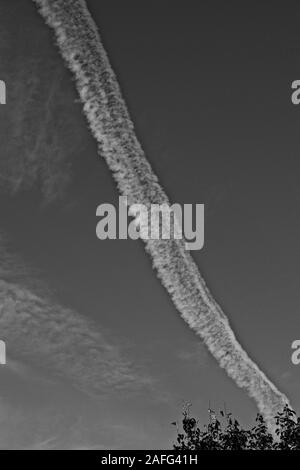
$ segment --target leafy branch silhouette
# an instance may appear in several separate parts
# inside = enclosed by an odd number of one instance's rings
[[[242,428],[237,419],[233,418],[231,413],[220,411],[220,421],[213,410],[209,410],[210,418],[209,424],[205,424],[201,427],[200,423],[193,417],[190,416],[189,407],[184,410],[181,426],[182,430],[177,429],[177,439],[173,446],[175,450],[183,451],[190,450],[300,450],[300,417],[297,417],[296,413],[286,405],[282,412],[278,412],[274,418],[274,434],[270,433],[262,414],[257,414],[255,425],[251,428],[246,430]],[[171,423],[177,426],[177,422]]]

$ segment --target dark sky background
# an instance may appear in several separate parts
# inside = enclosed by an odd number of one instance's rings
[[[225,311],[238,338],[247,351],[299,411],[300,369],[291,364],[291,342],[300,337],[300,237],[299,140],[300,108],[291,104],[291,83],[300,77],[300,2],[243,1],[159,2],[88,0],[88,6],[98,27],[127,102],[139,137],[150,161],[173,202],[205,204],[205,248],[193,254],[210,289]],[[118,203],[118,194],[104,161],[97,156],[96,145],[88,131],[71,75],[64,67],[49,31],[30,0],[0,0],[0,78],[7,84],[7,105],[0,107],[1,176],[0,229],[6,237],[6,249],[19,256],[28,267],[28,274],[22,282],[39,291],[49,289],[58,302],[93,320],[111,335],[136,367],[148,378],[149,386],[137,393],[116,393],[109,397],[88,397],[67,383],[51,378],[46,371],[0,369],[0,394],[3,400],[5,428],[0,431],[0,445],[34,446],[40,441],[52,447],[98,446],[124,448],[167,448],[176,434],[170,422],[181,417],[182,399],[191,402],[193,412],[201,419],[207,419],[208,404],[217,411],[225,405],[246,425],[253,423],[256,410],[252,401],[230,381],[179,316],[151,268],[140,241],[99,241],[96,237],[96,207],[103,202]],[[8,355],[15,346],[7,343]]]

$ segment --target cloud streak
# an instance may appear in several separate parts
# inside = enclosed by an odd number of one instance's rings
[[[72,146],[69,135],[77,118],[74,112],[74,92],[71,88],[66,92],[64,88],[64,81],[66,74],[57,62],[55,54],[52,59],[49,55],[46,65],[40,46],[40,40],[41,32],[39,28],[32,29],[30,35],[26,34],[26,42],[19,34],[19,26],[10,17],[12,9],[11,5],[2,4],[0,8],[4,23],[6,19],[10,27],[5,33],[4,39],[0,41],[0,50],[3,70],[5,70],[5,80],[9,87],[8,103],[4,112],[0,117],[0,136],[2,144],[0,166],[0,189],[8,194],[12,194],[32,188],[36,183],[43,197],[43,203],[59,200],[64,196],[72,177],[72,164],[76,157],[76,153],[82,142],[82,135],[72,136]],[[20,4],[18,10],[20,15],[26,13],[26,7]],[[43,42],[47,44],[46,37]]]
[[[138,374],[131,363],[123,357],[119,347],[108,340],[104,334],[99,331],[99,327],[72,310],[46,300],[19,285],[0,280],[0,326],[1,338],[6,342],[8,356],[15,358],[21,358],[23,362],[28,363],[32,366],[42,367],[61,379],[66,379],[79,389],[89,394],[96,395],[106,395],[112,393],[136,392],[147,386],[147,380]]]
[[[8,361],[7,367],[26,375],[26,364],[50,372],[53,376],[62,380],[66,380],[76,388],[92,396],[107,396],[113,394],[120,396],[132,395],[147,390],[151,390],[154,384],[152,379],[147,377],[126,357],[122,349],[107,331],[101,332],[99,325],[69,308],[60,305],[51,298],[41,294],[32,290],[20,283],[25,274],[25,268],[20,261],[14,266],[15,259],[6,251],[0,238],[0,298],[0,338],[6,342]],[[19,362],[14,362],[19,360],[23,364],[21,370]]]
[[[140,203],[147,205],[155,203],[169,203],[168,198],[153,172],[134,131],[134,127],[121,94],[117,80],[112,69],[95,25],[83,0],[33,0],[38,6],[41,14],[49,26],[54,29],[59,49],[68,66],[75,76],[77,88],[90,129],[98,144],[99,154],[103,156],[114,177],[121,194],[127,196],[129,204]],[[148,240],[145,247],[153,261],[153,266],[177,309],[188,324],[203,340],[212,354],[238,386],[243,388],[256,402],[260,411],[269,419],[289,401],[275,386],[249,357],[237,340],[224,313],[209,291],[198,269],[189,253],[185,251],[184,240]]]

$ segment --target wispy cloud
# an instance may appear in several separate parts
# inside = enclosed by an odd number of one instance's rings
[[[120,392],[137,392],[150,386],[151,382],[140,374],[129,360],[124,358],[119,347],[111,341],[100,331],[99,327],[72,310],[57,304],[50,303],[23,287],[0,280],[0,326],[1,338],[6,341],[8,355],[19,358],[33,366],[42,367],[62,379],[67,379],[76,387],[90,394],[99,395]]]
[[[72,310],[57,303],[52,298],[48,298],[32,291],[22,284],[22,279],[26,272],[26,268],[20,260],[14,265],[16,258],[9,255],[0,239],[0,265],[2,269],[0,281],[0,338],[6,342],[9,367],[22,374],[26,374],[26,364],[40,368],[60,379],[69,381],[75,387],[91,395],[101,396],[114,393],[118,394],[135,393],[150,390],[154,384],[153,380],[141,371],[142,367],[133,363],[120,345],[117,338],[107,331],[101,331],[100,325]],[[29,278],[32,273],[28,272]]]
[[[208,361],[208,354],[203,344],[199,343],[197,344],[193,344],[188,347],[177,350],[177,358],[182,362],[192,367],[196,364],[199,368],[203,368],[207,367]]]
[[[33,30],[31,35],[36,41],[36,45],[32,44],[31,55],[19,53],[15,60],[15,44],[12,37],[15,31],[8,32],[8,39],[0,44],[0,51],[4,48],[8,49],[2,55],[2,65],[6,72],[9,85],[9,101],[6,107],[5,117],[1,118],[2,140],[0,167],[0,190],[13,194],[31,188],[35,185],[41,191],[43,202],[50,202],[62,198],[72,178],[72,162],[74,155],[74,151],[80,144],[80,135],[72,134],[72,140],[68,138],[76,118],[70,106],[74,106],[72,91],[68,94],[63,88],[63,69],[59,63],[50,59],[45,63],[43,56],[39,47],[38,32]]]

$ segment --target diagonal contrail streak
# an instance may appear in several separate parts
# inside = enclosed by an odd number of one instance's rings
[[[59,49],[67,65],[75,76],[77,88],[90,129],[98,144],[99,155],[103,156],[114,177],[121,195],[127,196],[129,204],[138,203],[147,205],[169,203],[168,198],[153,171],[138,140],[115,75],[111,67],[94,22],[83,0],[34,0],[47,24],[54,30]],[[256,401],[258,407],[271,425],[271,418],[289,401],[249,357],[237,340],[224,313],[209,291],[193,259],[185,249],[184,240],[145,240],[146,251],[151,255],[154,268],[180,314],[188,324],[202,339],[221,367],[225,369],[228,375]]]

